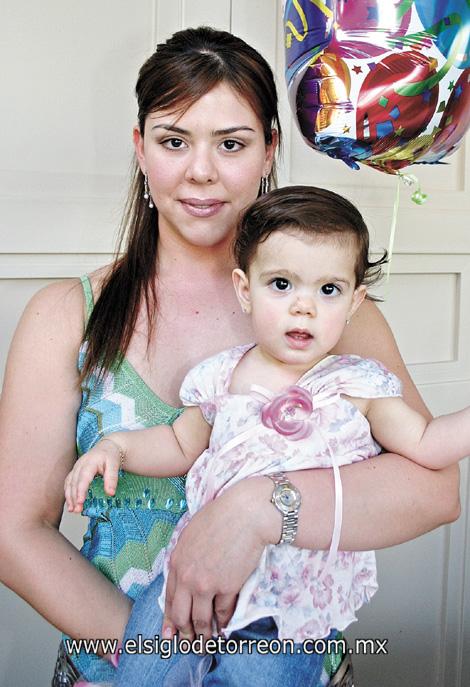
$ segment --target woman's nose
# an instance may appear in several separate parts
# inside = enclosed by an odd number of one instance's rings
[[[218,175],[217,168],[211,155],[211,151],[204,149],[194,149],[190,157],[186,171],[186,179],[193,183],[213,183],[217,181]]]

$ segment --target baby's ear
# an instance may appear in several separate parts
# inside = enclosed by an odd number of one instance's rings
[[[243,270],[237,268],[232,271],[232,278],[236,294],[241,307],[244,313],[251,313],[251,303],[249,279]]]
[[[367,294],[367,289],[365,285],[361,285],[356,288],[354,292],[350,311],[349,318],[354,314],[365,298]]]

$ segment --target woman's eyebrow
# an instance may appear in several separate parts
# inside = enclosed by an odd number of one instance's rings
[[[176,126],[168,124],[156,124],[152,126],[152,130],[159,128],[162,128],[168,131],[185,135],[189,135],[190,132],[186,130]]]
[[[228,135],[241,131],[249,131],[255,133],[255,131],[252,127],[242,125],[238,126],[235,126],[222,129],[214,130],[210,133],[213,137]],[[152,130],[159,128],[162,128],[168,131],[188,136],[190,135],[190,131],[174,125],[170,124],[156,124],[152,126]]]
[[[246,126],[235,126],[227,128],[212,131],[212,135],[215,136],[221,136],[225,135],[232,134],[238,131],[249,131],[255,133],[255,131],[253,128]]]

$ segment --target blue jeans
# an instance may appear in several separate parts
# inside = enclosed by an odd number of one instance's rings
[[[247,642],[242,642],[242,651],[235,650],[242,640],[277,640],[277,628],[272,618],[263,618],[231,634],[225,649],[215,654],[186,653],[186,647],[179,652],[170,654],[169,648],[170,640],[160,640],[163,616],[157,601],[162,588],[163,579],[161,575],[136,599],[126,630],[123,644],[124,650],[120,658],[115,687],[244,687],[251,685],[258,687],[326,687],[331,676],[323,664],[329,664],[324,655],[304,653],[300,644],[294,644],[294,653],[266,653],[266,649],[248,651]],[[149,653],[129,653],[143,648]],[[337,632],[333,631],[328,638],[335,639]],[[237,653],[228,653],[229,647]]]

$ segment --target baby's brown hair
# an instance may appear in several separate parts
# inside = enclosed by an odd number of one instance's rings
[[[277,189],[258,197],[255,201],[244,213],[239,224],[234,244],[234,254],[238,266],[246,273],[256,253],[257,246],[275,231],[292,230],[306,235],[323,237],[332,236],[340,241],[344,238],[351,239],[356,243],[357,251],[355,266],[356,288],[363,284],[368,286],[378,281],[382,275],[382,265],[387,262],[387,251],[376,261],[369,261],[369,232],[361,214],[352,203],[340,195],[326,189],[310,186],[291,186]]]

